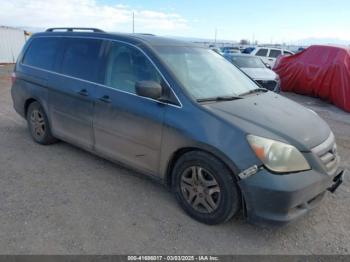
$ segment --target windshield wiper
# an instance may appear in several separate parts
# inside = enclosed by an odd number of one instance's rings
[[[218,101],[230,101],[239,99],[243,99],[242,98],[241,96],[219,96],[215,97],[205,98],[197,99],[197,102],[201,102]]]
[[[257,88],[252,90],[251,90],[247,92],[240,94],[240,96],[242,96],[255,93],[264,93],[268,92],[268,90],[264,88]]]

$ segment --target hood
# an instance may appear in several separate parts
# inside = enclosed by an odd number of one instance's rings
[[[267,92],[247,96],[239,100],[212,103],[203,105],[208,109],[215,114],[245,132],[251,134],[264,137],[286,142],[294,146],[302,151],[307,151],[320,144],[327,139],[331,131],[327,123],[314,112],[293,101],[271,92]]]
[[[271,70],[267,68],[241,68],[242,72],[243,71],[248,75],[255,80],[275,80],[276,76],[277,76],[276,73]]]

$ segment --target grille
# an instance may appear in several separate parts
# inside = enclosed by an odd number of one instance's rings
[[[269,90],[274,91],[275,87],[276,89],[277,83],[277,82],[273,80],[257,80],[255,81],[263,87]]]
[[[315,147],[311,150],[315,155],[317,155],[323,165],[324,168],[329,175],[333,175],[337,170],[339,161],[339,158],[337,153],[337,149],[335,141],[335,138],[332,132],[331,132],[330,136],[321,144]]]

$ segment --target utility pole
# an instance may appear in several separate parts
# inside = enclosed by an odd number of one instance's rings
[[[217,28],[215,28],[214,42],[216,46],[217,38]]]
[[[134,12],[132,12],[132,33],[135,33],[135,29],[134,16]]]

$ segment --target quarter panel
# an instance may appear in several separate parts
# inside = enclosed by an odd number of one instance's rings
[[[46,112],[48,112],[48,105],[47,100],[48,96],[47,79],[47,72],[38,69],[23,65],[19,64],[16,67],[16,81],[12,87],[11,92],[15,109],[21,116],[25,118],[25,104],[28,99],[34,99],[40,103],[43,107]]]

